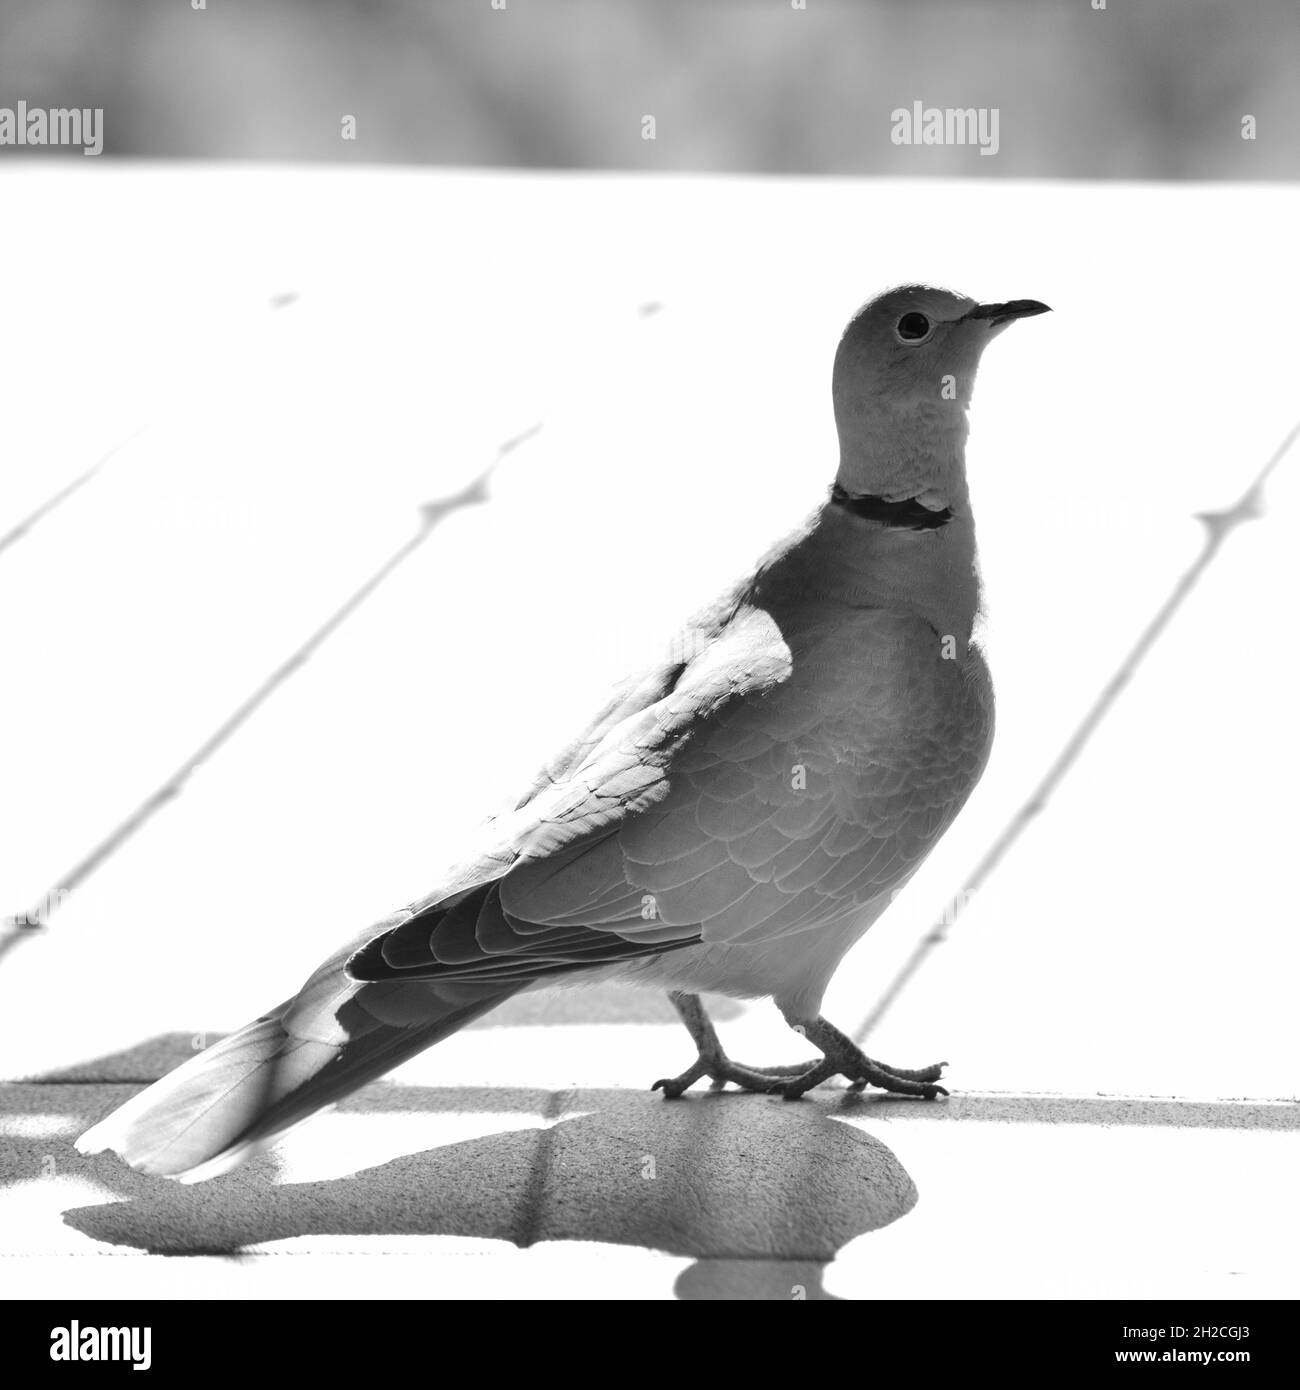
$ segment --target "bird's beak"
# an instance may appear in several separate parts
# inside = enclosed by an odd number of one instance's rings
[[[1049,306],[1039,301],[1028,299],[978,305],[962,317],[969,319],[987,320],[991,327],[998,328],[1018,318],[1032,316],[1051,311]]]

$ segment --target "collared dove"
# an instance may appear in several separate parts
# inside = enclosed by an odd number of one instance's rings
[[[663,660],[627,679],[585,732],[544,769],[511,813],[484,827],[481,852],[444,876],[429,895],[368,929],[321,964],[297,995],[162,1078],[81,1136],[81,1152],[113,1148],[136,1169],[196,1181],[228,1170],[250,1151],[522,991],[569,977],[667,988],[700,1050],[694,1065],[655,1087],[676,1098],[699,1078],[797,1097],[831,1076],[933,1099],[943,1064],[910,1071],[871,1060],[820,1015],[823,994],[840,960],[889,904],[956,816],[983,771],[993,735],[993,697],[985,660],[971,638],[980,598],[964,460],[968,405],[983,346],[1010,321],[1048,310],[1033,299],[986,305],[930,286],[904,286],[873,299],[850,321],[836,352],[831,389],[841,452],[830,499],[737,585],[688,623]],[[768,998],[823,1056],[799,1067],[748,1068],[725,1056],[697,992]]]

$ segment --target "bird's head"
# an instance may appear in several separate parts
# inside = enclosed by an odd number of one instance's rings
[[[966,415],[980,358],[986,344],[1013,320],[1049,311],[1048,306],[1032,299],[983,304],[951,291],[913,284],[889,290],[867,303],[848,324],[835,355],[832,387],[841,454],[837,485],[852,496],[879,497],[891,502],[915,499],[930,509],[962,508],[966,497],[964,459]]]

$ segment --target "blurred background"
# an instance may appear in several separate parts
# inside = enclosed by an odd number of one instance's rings
[[[66,0],[4,0],[0,7],[0,105],[103,107],[107,155],[138,157],[805,174],[1137,179],[1285,180],[1300,173],[1300,9],[1293,0],[806,0],[639,0],[275,0]],[[969,146],[900,147],[890,142],[890,112],[918,101],[942,107],[997,107],[1002,115],[997,158]],[[343,116],[355,117],[355,140],[341,137]],[[1256,138],[1241,138],[1246,115],[1256,118]],[[642,139],[644,116],[655,117],[655,139]],[[50,153],[9,149],[6,158]]]

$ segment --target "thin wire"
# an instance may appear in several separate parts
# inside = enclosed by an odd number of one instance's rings
[[[5,922],[9,935],[0,938],[0,960],[18,940],[35,934],[74,891],[143,827],[155,814],[182,792],[187,781],[202,764],[223,746],[295,671],[300,668],[361,604],[419,547],[450,512],[488,501],[487,483],[506,456],[537,433],[542,427],[539,421],[499,446],[493,461],[459,492],[422,506],[420,528],[357,589],[226,718],[210,736],[106,836],[64,874],[34,908]]]
[[[0,554],[15,544],[29,533],[31,529],[59,507],[100,472],[111,459],[146,432],[148,425],[143,425],[109,449],[95,463],[50,497],[27,516],[19,521],[7,532],[0,536]]]

